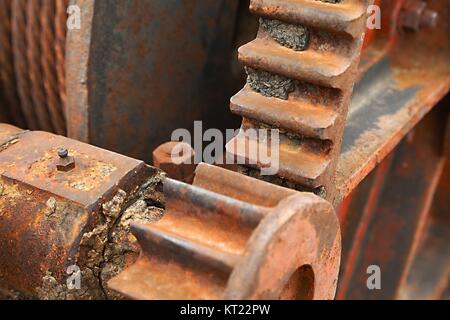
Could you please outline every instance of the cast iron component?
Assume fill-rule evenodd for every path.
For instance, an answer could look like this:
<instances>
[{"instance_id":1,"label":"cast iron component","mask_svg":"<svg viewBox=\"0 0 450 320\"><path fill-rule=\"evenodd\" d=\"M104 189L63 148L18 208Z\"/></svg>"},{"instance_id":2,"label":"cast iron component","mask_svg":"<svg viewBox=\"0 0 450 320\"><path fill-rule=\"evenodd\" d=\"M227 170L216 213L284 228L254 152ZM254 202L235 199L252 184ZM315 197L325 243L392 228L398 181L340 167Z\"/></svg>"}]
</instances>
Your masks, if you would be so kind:
<instances>
[{"instance_id":1,"label":"cast iron component","mask_svg":"<svg viewBox=\"0 0 450 320\"><path fill-rule=\"evenodd\" d=\"M67 71L67 113L69 137L152 163L151 151L168 140L174 129L185 128L193 132L193 121L201 119L205 129L212 128L226 129L237 125L239 120L227 112L227 99L241 83L230 73L231 55L234 49L234 36L240 0L143 1L139 0L116 1L92 0L75 0L70 3L81 7L81 30L68 30L66 51Z\"/></svg>"},{"instance_id":2,"label":"cast iron component","mask_svg":"<svg viewBox=\"0 0 450 320\"><path fill-rule=\"evenodd\" d=\"M302 51L295 51L274 38L269 25L263 20L256 39L239 49L239 58L250 71L249 82L240 92L231 99L231 108L232 112L243 117L242 129L238 136L227 145L227 151L245 161L246 165L256 169L264 167L257 154L249 154L245 147L255 139L247 136L244 130L268 128L280 130L280 143L278 180L274 181L300 190L314 191L331 200L334 196L334 187L333 178L340 147L347 111L356 77L366 22L368 1L349 1L331 4L318 1L299 1L253 0L250 6L251 11L267 19L274 19L309 31L309 45ZM277 85L268 76L258 82L254 79L267 73L288 79L293 82L293 88L281 95L276 93L271 95L269 91ZM277 34L284 32L285 39L292 35L287 33L289 29L285 27L276 29ZM256 144L266 144L268 141L256 139Z\"/></svg>"},{"instance_id":3,"label":"cast iron component","mask_svg":"<svg viewBox=\"0 0 450 320\"><path fill-rule=\"evenodd\" d=\"M334 210L330 203L310 193L301 193L256 180L231 171L200 163L196 170L194 184L189 185L167 178L164 183L164 193L166 201L166 215L158 222L151 225L133 224L131 230L138 239L142 252L137 262L109 282L108 286L133 299L334 299L340 260L340 229Z\"/></svg>"},{"instance_id":4,"label":"cast iron component","mask_svg":"<svg viewBox=\"0 0 450 320\"><path fill-rule=\"evenodd\" d=\"M104 252L112 249L107 247L112 244L109 232L118 231L115 226L120 224L121 218L146 189L142 189L157 173L156 169L150 167L139 161L60 136L44 132L32 132L1 124L0 131L0 293L10 292L10 297L39 297L44 299L67 298L72 294L76 298L105 298L105 288L103 283L109 279L105 273L105 266L110 262ZM83 288L71 294L66 287L67 269L71 264L79 267L83 276ZM71 155L77 158L77 165L73 166L69 156L61 158L58 154L58 149L62 144L69 150ZM122 244L128 246L128 251L123 252L123 258L131 261L132 243L128 244L125 237ZM115 260L115 268L121 268L120 264ZM60 161L70 161L61 165Z\"/></svg>"},{"instance_id":5,"label":"cast iron component","mask_svg":"<svg viewBox=\"0 0 450 320\"><path fill-rule=\"evenodd\" d=\"M369 33L376 36L366 41L363 63L355 76L359 79L348 117L336 174L326 180L338 190L332 198L336 206L354 190L370 191L355 200L355 196L346 198L338 213L346 239L343 245L345 270L342 277L339 298L445 298L445 291L448 292L448 160L445 160L431 148L438 141L441 119L447 119L445 113L439 113L437 118L433 109L434 122L430 125L426 119L415 133L410 132L414 127L450 89L450 65L447 63L450 55L449 32L449 1L429 2L430 11L439 12L441 17L435 21L435 14L417 15L424 5L420 3L419 11L414 11L413 28L419 20L427 20L429 24L438 23L434 33L421 32L421 28L417 32L398 32L403 4L413 3L414 1L381 1L383 28ZM310 77L309 73L323 71L314 69L323 66L326 61L337 62L333 59L335 54L343 61L348 52L340 52L342 48L354 48L356 40L361 35L355 25L359 15L354 15L358 1L349 0L338 4L333 1L300 1L305 4L300 10L295 6L299 1L254 1L253 9L261 14L266 21L280 21L281 23L267 23L264 28L274 28L274 30L268 30L267 41L276 44L278 51L291 53L291 43L301 44L300 48L306 51L298 51L303 57L316 54L314 59L309 59L314 68L307 70L305 78L300 81L295 78L296 75L285 75L252 66L246 68L254 71L248 96L257 96L254 100L244 95L244 100L241 93L234 98L246 101L255 111L250 109L251 116L244 116L243 127L258 125L264 128L275 126L283 129L282 134L288 137L286 145L289 147L290 138L305 142L302 145L308 152L321 150L317 157L320 160L322 153L331 155L335 147L336 125L343 115L331 108L319 108L344 91L336 83L328 83L325 77ZM104 1L79 0L72 3L78 3L82 9L83 29L72 33L69 52L73 53L68 65L71 71L71 102L76 104L71 106L72 116L68 119L73 129L79 129L80 139L92 141L93 138L117 149L125 147L126 151L139 153L144 146L147 157L151 147L136 121L130 121L140 136L123 133L123 131L108 131L91 124L91 127L85 127L92 119L107 119L105 123L115 130L129 119L134 119L130 108L129 117L123 117L124 107L131 100L141 113L143 108L153 116L143 116L145 127L160 133L153 126L148 126L148 118L154 119L154 111L144 103L154 101L148 99L145 79L151 74L147 72L149 64L140 63L149 55L138 55L147 48L141 44L152 44L141 35L137 38L127 37L132 27L141 27L144 20L146 23L148 16L165 18L166 15L170 20L175 12L170 9L166 10L172 14L161 15L159 10L148 10L148 6L141 1L131 2L110 1L107 6ZM43 92L47 100L47 95L54 94L54 86L26 81L40 76L38 72L49 66L48 57L53 57L53 53L48 53L48 47L44 48L53 34L44 35L44 43L41 37L19 31L30 30L39 24L43 29L49 31L49 5L45 9L25 0L17 1L0 0L0 38L1 38L0 62L6 67L1 69L1 85L8 95L6 101L14 101L17 89L9 84L16 82L14 73L19 72L19 95L23 101L41 101ZM168 189L186 191L188 194L182 197L192 208L208 204L208 199L230 200L219 210L222 213L233 207L237 198L243 206L239 208L248 208L248 204L264 207L264 197L269 197L252 182L252 188L243 190L235 185L244 180L241 176L233 175L236 180L224 188L223 181L201 186L201 179L198 179L193 187L167 180ZM171 259L171 244L177 235L166 234L167 223L175 220L179 211L187 212L190 206L183 205L180 210L171 209L171 215L168 221L154 226L134 225L136 236L150 235L150 240L140 240L145 249L139 262L129 270L141 270L143 275L147 275L155 260ZM224 288L228 285L220 276L229 270L233 260L216 258L216 250L196 244L190 252L191 247L179 249L175 252L183 254L201 251L200 257L195 255L187 260L194 262L179 270L179 274L194 269L207 268L211 273L205 273L206 276L217 276L216 269L219 269L220 289L212 279L213 286L199 293L207 295L210 289L223 298ZM56 233L65 233L58 228L72 224L57 224L56 228L39 229L41 226L31 225L38 228L36 232L20 232L20 239L14 238L17 233L9 232L0 243L9 250L0 252L1 259L10 252L30 250L33 252L43 252L41 247L60 244L53 240L51 231L56 230ZM61 202L52 188L48 198L46 193L44 200L34 186L36 177L27 176L17 183L19 192L24 188L27 201L36 197L38 205L19 202L19 212L22 207L32 209L39 205L47 219L59 219L58 204ZM11 287L19 289L27 295L35 295L39 291L43 297L48 297L52 284L64 282L66 274L43 275L43 270L32 267L32 274L27 277L42 280L38 291L20 286L29 281L23 280L24 270L19 268L19 275ZM59 23L55 24L55 61L59 88L64 87L64 72L63 72L65 11L63 1L56 1L57 18ZM173 77L179 69L169 63L160 64L170 69L162 68L155 73L168 77L156 76L156 92L167 98L170 103L177 97L185 108L187 99L183 95L169 95L165 89L180 93L179 88L193 91L184 87L188 81L180 81L184 86L168 87L164 80L169 79L170 85L174 84ZM2 125L0 130L0 154L19 147L23 142L22 137L38 135L41 137L49 137L46 133L32 133L8 126ZM375 259L385 273L390 285L381 292L367 292L365 282L365 269ZM109 202L102 203L111 198L107 191L105 200L99 191L97 203L106 208L115 203L125 201L134 212L147 213L147 207L153 200L131 196L132 200L124 200L120 189ZM63 183L78 171L86 169L77 157L77 167L68 172L58 172L55 162L59 161L57 147L66 146L72 155L72 147L65 140L52 147L51 161L44 160L48 170L57 172L59 178L58 183ZM306 284L297 298L311 298L313 295L310 289L313 270L304 265L294 275ZM108 52L111 43L116 43L122 37L132 40L121 44L130 50L120 52L120 46L116 47L116 59L98 59L99 53ZM123 283L121 289L126 288L127 292L137 293L139 298L155 294L155 291L147 290L145 282L134 281L129 288ZM34 156L29 154L34 152L32 145L17 153L17 164L10 164L7 171L3 162L0 172L10 173L8 170ZM93 91L83 90L90 85L91 90L96 84L119 84L97 92L100 98L90 105ZM313 187L314 181L295 185L280 178L280 182L296 188L307 189L321 193L323 191ZM5 177L1 177L0 198L13 195ZM266 15L265 6L281 4L290 10L274 10ZM364 202L364 208L356 212L344 209L356 202ZM15 112L14 119L18 122L22 111L17 103L8 103L16 108L7 111ZM123 60L139 66L141 78L134 73L137 70L120 64ZM297 38L283 33L284 30L301 30L303 37ZM55 125L53 112L48 104L49 116L43 125ZM386 157L409 132L408 138L396 149L395 157ZM27 119L31 122L39 118L30 115L36 112L34 108L22 110L29 113ZM168 115L167 102L163 99L155 101ZM28 63L39 61L39 66L33 65L28 76L24 71ZM105 20L111 7L119 19ZM90 61L98 62L100 66L92 69L83 69ZM157 118L165 126L176 122L173 116L168 120ZM40 237L37 246L29 245L37 236L49 235L48 240ZM313 113L305 112L298 115L296 112L306 104ZM170 44L168 50L161 50L159 57L175 52ZM45 81L55 81L53 74L41 73ZM98 75L97 71L114 69L111 73L94 79ZM96 278L100 275L102 286L108 279L101 276L105 272L96 270ZM12 228L23 230L20 221L12 221ZM407 184L411 198L395 190L403 190ZM13 212L15 209L0 211L1 219ZM92 23L96 19L107 21L99 28ZM272 66L263 59L255 59L255 64ZM105 34L110 34L112 29L117 37L109 42ZM111 269L121 265L112 259L108 262ZM211 57L219 60L212 52L227 52L214 46L217 51L211 50ZM211 12L219 7L214 1L205 6L211 6ZM267 98L257 94L257 90L277 98ZM32 17L27 16L33 12L46 12L36 19L36 14ZM282 72L288 73L289 69L295 69L288 62ZM7 273L6 282L12 281L12 268ZM314 100L302 99L297 88L303 89L301 93ZM17 255L13 254L13 261L4 263L19 264ZM135 18L132 26L126 24L131 14ZM12 55L23 56L24 60L13 61ZM18 246L9 248L6 241L13 241ZM291 82L295 82L297 91L291 93ZM45 57L36 54L36 48L40 47ZM80 257L81 266L91 264ZM194 66L192 57L184 57L190 61L189 67ZM216 90L199 90L202 95ZM21 220L23 214L20 212L13 217ZM214 174L218 168L212 168L213 176L205 180L216 178ZM59 91L61 101L64 101L64 91ZM215 207L207 207L204 212L214 211ZM102 106L97 114L100 118L94 118L98 106ZM427 131L421 129L423 123L429 126ZM167 243L158 242L160 239L169 240L168 250ZM215 82L208 82L211 87L218 88ZM41 176L43 186L48 176ZM379 251L380 242L387 249ZM190 36L194 29L185 29ZM41 123L45 113L38 115ZM328 168L323 169L324 176L328 174ZM148 246L148 243L158 242L155 246ZM383 159L387 159L375 170L376 167ZM195 11L203 17L203 10ZM357 189L358 184L364 180L365 183ZM7 202L10 206L16 206L15 202ZM208 231L207 228L200 231L199 235ZM48 256L52 262L54 251ZM31 189L26 189L31 178ZM200 195L200 200L189 195ZM195 70L204 70L196 64ZM141 85L134 89L133 82ZM150 143L159 144L156 138ZM245 296L245 291L235 291ZM11 21L11 14L18 18ZM253 120L253 112L259 119ZM400 222L404 226L396 230ZM142 28L144 35L149 29ZM167 41L177 44L172 38ZM213 191L213 196L204 190ZM187 10L180 10L182 16ZM215 249L219 242L212 244ZM289 25L302 28L289 28ZM316 112L319 110L328 117ZM3 292L0 283L0 296ZM366 177L372 170L374 174ZM28 254L32 261L35 257ZM185 60L179 60L186 66ZM273 110L275 104L279 110ZM226 192L224 199L220 195ZM138 52L137 59L133 52ZM161 225L166 228L161 232ZM276 88L279 93L273 94ZM150 2L152 6L158 2ZM221 178L223 173L216 175ZM143 185L148 186L148 180ZM83 184L73 186L83 187ZM173 203L173 196L169 197ZM224 10L225 17L228 11ZM134 100L137 95L143 94Z\"/></svg>"}]
</instances>

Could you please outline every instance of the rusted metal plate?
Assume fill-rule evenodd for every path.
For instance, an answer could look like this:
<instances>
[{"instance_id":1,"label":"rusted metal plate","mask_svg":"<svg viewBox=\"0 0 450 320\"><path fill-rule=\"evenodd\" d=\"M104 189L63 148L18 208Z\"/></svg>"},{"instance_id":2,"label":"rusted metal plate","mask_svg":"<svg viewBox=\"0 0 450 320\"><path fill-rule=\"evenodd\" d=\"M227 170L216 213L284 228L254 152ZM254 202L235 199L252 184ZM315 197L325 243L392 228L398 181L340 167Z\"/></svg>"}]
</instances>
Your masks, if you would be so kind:
<instances>
[{"instance_id":1,"label":"rusted metal plate","mask_svg":"<svg viewBox=\"0 0 450 320\"><path fill-rule=\"evenodd\" d=\"M27 184L37 189L51 192L56 195L78 203L86 207L91 207L104 195L114 188L118 181L134 170L138 170L139 166L144 166L143 162L102 150L98 148L59 136L43 132L26 132L20 136L19 141L0 154L0 168L3 177L19 182ZM70 155L75 158L75 168L68 172L60 172L55 168L59 159L57 150L61 147L67 148Z\"/></svg>"},{"instance_id":2,"label":"rusted metal plate","mask_svg":"<svg viewBox=\"0 0 450 320\"><path fill-rule=\"evenodd\" d=\"M331 204L313 194L301 193L268 184L221 168L200 164L197 168L194 186L168 179L164 183L164 193L166 201L166 214L158 223L151 225L133 225L133 233L138 239L143 253L135 264L109 282L110 287L133 299L250 299L302 298L333 299L335 292L335 286L340 258L340 236L339 225Z\"/></svg>"},{"instance_id":3,"label":"rusted metal plate","mask_svg":"<svg viewBox=\"0 0 450 320\"><path fill-rule=\"evenodd\" d=\"M5 124L0 124L0 150L1 150L5 148L10 144L15 141L17 141L17 137L22 133L25 131L11 125Z\"/></svg>"},{"instance_id":4,"label":"rusted metal plate","mask_svg":"<svg viewBox=\"0 0 450 320\"><path fill-rule=\"evenodd\" d=\"M43 132L26 132L2 124L0 136L14 137L13 143L5 144L0 150L0 258L0 288L15 291L27 297L58 298L55 292L67 290L65 286L66 267L77 264L83 273L85 283L79 298L102 297L100 278L88 277L86 273L96 274L100 277L100 266L90 265L93 253L102 255L102 246L106 246L108 242L107 238L101 238L101 230L109 231L121 214L116 207L122 210L123 201L133 199L132 194L138 192L140 186L154 175L155 171L142 162L63 137ZM74 159L75 165L70 171L59 171L56 166L61 160L57 150L62 147L67 148L70 157ZM92 248L92 242L96 241L89 232L99 237L101 246ZM54 280L53 286L47 287L46 280L51 276ZM64 284L64 289L58 289L59 284Z\"/></svg>"},{"instance_id":5,"label":"rusted metal plate","mask_svg":"<svg viewBox=\"0 0 450 320\"><path fill-rule=\"evenodd\" d=\"M239 49L239 59L247 67L248 85L231 100L231 110L244 118L241 132L227 146L227 151L245 161L245 165L256 171L264 167L257 154L250 154L244 146L252 142L252 138L246 137L245 130L249 128L256 129L280 129L279 166L277 177L270 181L301 190L313 191L329 199L334 198L334 184L332 178L338 157L346 114L356 76L365 28L367 1L350 1L334 3L326 3L322 1L296 1L254 0L249 7L252 11L262 17L257 38ZM265 139L253 138L257 144L267 143Z\"/></svg>"},{"instance_id":6,"label":"rusted metal plate","mask_svg":"<svg viewBox=\"0 0 450 320\"><path fill-rule=\"evenodd\" d=\"M235 27L239 0L206 1L202 0L180 1L146 1L78 0L73 2L81 8L82 29L69 31L67 46L67 77L68 93L67 118L70 137L151 162L152 152L157 146L170 139L172 131L179 128L192 129L194 120L202 120L205 130L210 127L223 129L236 126L239 121L227 112L227 102L236 85L230 69Z\"/></svg>"}]
</instances>

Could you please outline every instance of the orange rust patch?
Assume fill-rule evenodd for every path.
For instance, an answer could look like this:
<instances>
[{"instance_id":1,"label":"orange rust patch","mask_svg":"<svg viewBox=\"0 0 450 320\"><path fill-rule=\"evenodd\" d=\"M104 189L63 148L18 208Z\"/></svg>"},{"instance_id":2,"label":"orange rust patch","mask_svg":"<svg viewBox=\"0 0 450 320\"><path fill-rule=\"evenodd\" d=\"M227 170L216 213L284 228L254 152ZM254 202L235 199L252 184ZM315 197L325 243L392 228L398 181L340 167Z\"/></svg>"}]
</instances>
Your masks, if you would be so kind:
<instances>
[{"instance_id":1,"label":"orange rust patch","mask_svg":"<svg viewBox=\"0 0 450 320\"><path fill-rule=\"evenodd\" d=\"M69 154L75 158L75 169L68 172L58 172L56 169L56 162L58 161L57 148L53 148L48 151L38 160L29 166L27 173L39 178L44 178L53 182L61 182L62 179L66 185L71 188L82 191L90 191L95 189L105 181L117 168L110 164L94 159L86 154L78 152L75 150L69 150Z\"/></svg>"}]
</instances>

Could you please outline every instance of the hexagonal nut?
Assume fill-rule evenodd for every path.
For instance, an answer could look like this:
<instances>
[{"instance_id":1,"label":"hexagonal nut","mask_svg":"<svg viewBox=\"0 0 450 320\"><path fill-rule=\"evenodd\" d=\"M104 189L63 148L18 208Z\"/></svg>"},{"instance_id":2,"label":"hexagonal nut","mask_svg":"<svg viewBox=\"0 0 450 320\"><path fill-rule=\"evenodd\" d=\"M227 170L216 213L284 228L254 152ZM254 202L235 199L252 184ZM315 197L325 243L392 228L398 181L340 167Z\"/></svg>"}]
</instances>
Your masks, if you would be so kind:
<instances>
[{"instance_id":1,"label":"hexagonal nut","mask_svg":"<svg viewBox=\"0 0 450 320\"><path fill-rule=\"evenodd\" d=\"M172 141L161 145L154 150L153 155L153 165L167 173L169 177L183 182L192 183L194 172L196 167L195 162L195 153L192 147L188 143Z\"/></svg>"},{"instance_id":2,"label":"hexagonal nut","mask_svg":"<svg viewBox=\"0 0 450 320\"><path fill-rule=\"evenodd\" d=\"M57 163L56 164L57 170L63 172L67 172L75 168L75 161L74 157L68 156L67 157L58 159Z\"/></svg>"}]
</instances>

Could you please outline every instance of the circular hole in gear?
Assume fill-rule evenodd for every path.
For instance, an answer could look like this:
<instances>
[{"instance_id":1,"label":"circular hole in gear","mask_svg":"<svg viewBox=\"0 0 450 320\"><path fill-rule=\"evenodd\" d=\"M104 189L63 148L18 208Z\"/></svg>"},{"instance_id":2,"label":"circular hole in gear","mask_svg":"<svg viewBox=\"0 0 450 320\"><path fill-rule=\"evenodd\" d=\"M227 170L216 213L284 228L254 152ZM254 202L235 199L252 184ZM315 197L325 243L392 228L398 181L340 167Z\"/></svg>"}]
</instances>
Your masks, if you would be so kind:
<instances>
[{"instance_id":1,"label":"circular hole in gear","mask_svg":"<svg viewBox=\"0 0 450 320\"><path fill-rule=\"evenodd\" d=\"M280 299L285 300L313 300L314 296L315 284L315 278L313 268L309 265L303 265L296 270L292 275L284 287L280 295Z\"/></svg>"}]
</instances>

